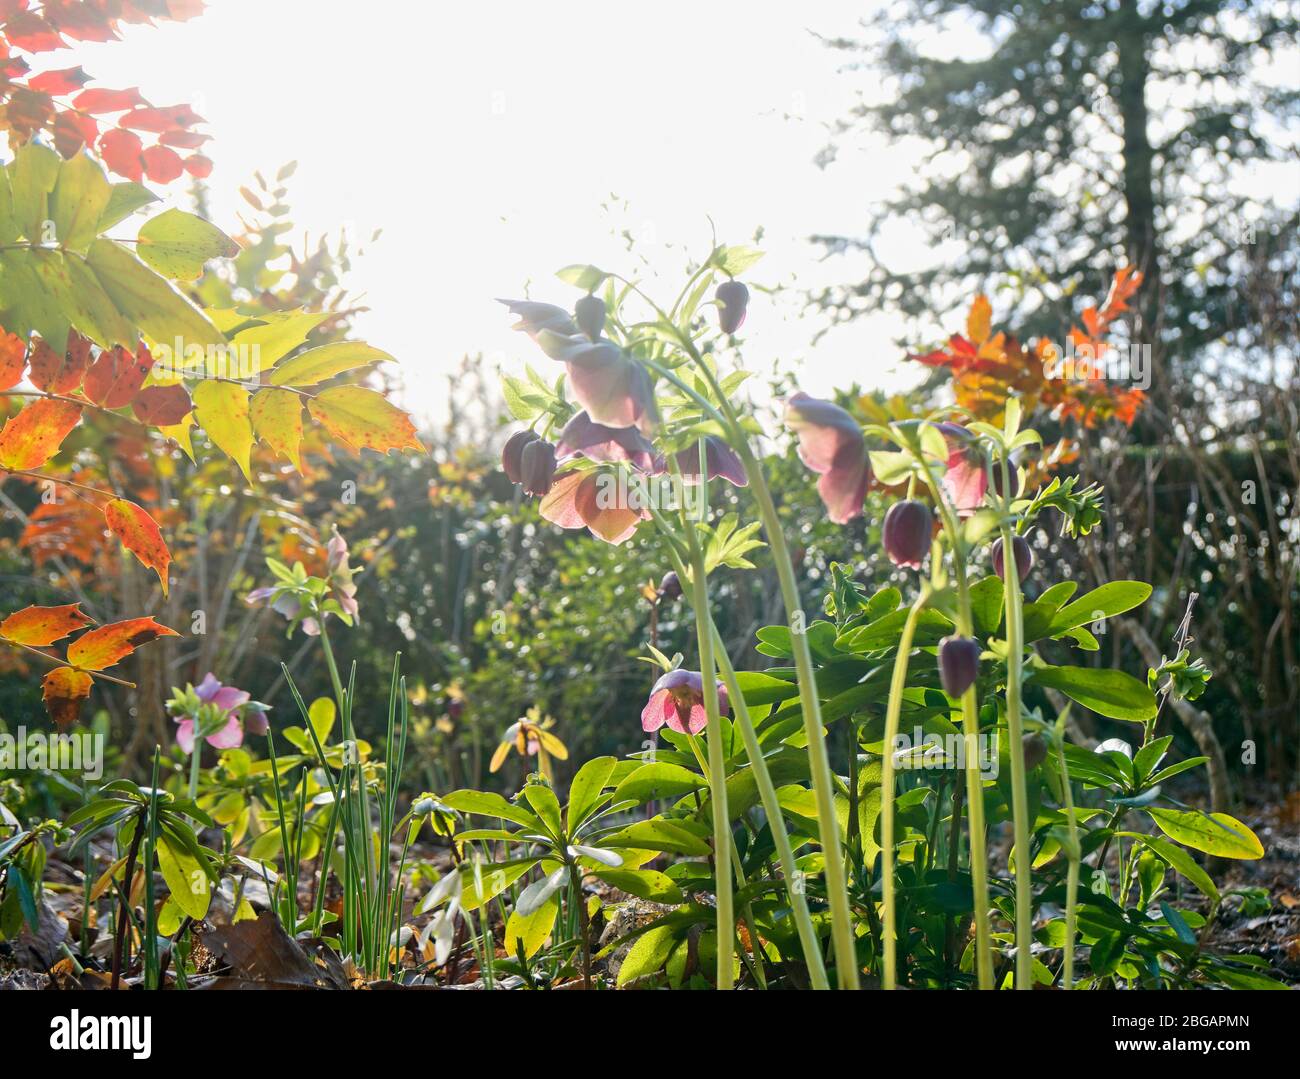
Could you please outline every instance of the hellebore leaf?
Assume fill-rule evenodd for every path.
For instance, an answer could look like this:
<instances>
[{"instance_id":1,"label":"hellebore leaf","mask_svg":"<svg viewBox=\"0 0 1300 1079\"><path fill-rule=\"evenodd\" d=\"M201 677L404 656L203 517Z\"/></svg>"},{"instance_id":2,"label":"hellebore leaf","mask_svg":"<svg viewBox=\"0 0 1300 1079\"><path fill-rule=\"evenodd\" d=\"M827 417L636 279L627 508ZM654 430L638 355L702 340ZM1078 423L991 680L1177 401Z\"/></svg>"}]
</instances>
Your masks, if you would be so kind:
<instances>
[{"instance_id":1,"label":"hellebore leaf","mask_svg":"<svg viewBox=\"0 0 1300 1079\"><path fill-rule=\"evenodd\" d=\"M1235 859L1252 860L1263 857L1264 851L1259 839L1249 827L1225 813L1205 813L1194 810L1180 810L1150 807L1147 812L1163 832L1177 842L1212 855Z\"/></svg>"},{"instance_id":2,"label":"hellebore leaf","mask_svg":"<svg viewBox=\"0 0 1300 1079\"><path fill-rule=\"evenodd\" d=\"M1066 666L1050 666L1034 670L1032 678L1037 684L1058 690L1081 705L1109 718L1138 722L1144 722L1154 717L1157 711L1157 702L1154 694L1145 684L1123 671L1107 669Z\"/></svg>"}]
</instances>

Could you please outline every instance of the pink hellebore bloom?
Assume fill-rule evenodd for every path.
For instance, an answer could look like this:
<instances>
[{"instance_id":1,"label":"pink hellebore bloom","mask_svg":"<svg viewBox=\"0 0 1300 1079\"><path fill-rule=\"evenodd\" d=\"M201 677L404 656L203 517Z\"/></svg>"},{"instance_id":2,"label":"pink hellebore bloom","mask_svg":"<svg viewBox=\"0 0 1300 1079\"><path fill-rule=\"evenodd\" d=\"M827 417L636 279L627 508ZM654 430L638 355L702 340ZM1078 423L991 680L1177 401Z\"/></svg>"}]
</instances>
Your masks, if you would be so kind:
<instances>
[{"instance_id":1,"label":"pink hellebore bloom","mask_svg":"<svg viewBox=\"0 0 1300 1079\"><path fill-rule=\"evenodd\" d=\"M699 734L707 727L707 715L703 701L703 682L701 673L680 669L667 672L658 679L642 712L642 723L644 732L654 732L666 724L670 729L679 733ZM729 713L729 701L725 687L719 681L718 686L720 713Z\"/></svg>"},{"instance_id":2,"label":"pink hellebore bloom","mask_svg":"<svg viewBox=\"0 0 1300 1079\"><path fill-rule=\"evenodd\" d=\"M195 694L202 703L210 704L227 713L227 724L205 737L208 743L218 749L236 748L242 744L244 732L239 720L238 710L252 698L249 693L232 686L223 686L210 671L195 689ZM194 717L174 716L178 723L177 742L186 754L194 753Z\"/></svg>"},{"instance_id":3,"label":"pink hellebore bloom","mask_svg":"<svg viewBox=\"0 0 1300 1079\"><path fill-rule=\"evenodd\" d=\"M630 504L635 494L611 471L569 471L557 477L550 491L538 506L542 517L565 529L588 528L595 536L612 544L621 544L633 535L641 521L651 517L647 509Z\"/></svg>"},{"instance_id":4,"label":"pink hellebore bloom","mask_svg":"<svg viewBox=\"0 0 1300 1079\"><path fill-rule=\"evenodd\" d=\"M810 469L820 474L818 490L832 521L843 524L862 514L864 501L871 474L861 427L847 411L832 402L813 398L799 391L786 400L784 423L799 436L799 456Z\"/></svg>"},{"instance_id":5,"label":"pink hellebore bloom","mask_svg":"<svg viewBox=\"0 0 1300 1079\"><path fill-rule=\"evenodd\" d=\"M984 456L977 446L975 438L966 428L954 423L944 422L935 425L943 435L948 445L949 453L946 472L941 482L950 502L960 516L969 516L975 513L983 504L988 485L988 475Z\"/></svg>"},{"instance_id":6,"label":"pink hellebore bloom","mask_svg":"<svg viewBox=\"0 0 1300 1079\"><path fill-rule=\"evenodd\" d=\"M653 445L633 426L617 428L595 422L585 410L576 414L561 431L555 455L561 460L576 456L584 456L594 461L609 463L627 461L645 473L652 471L654 464Z\"/></svg>"},{"instance_id":7,"label":"pink hellebore bloom","mask_svg":"<svg viewBox=\"0 0 1300 1079\"><path fill-rule=\"evenodd\" d=\"M748 480L739 456L722 440L713 435L705 438L706 450L706 461L709 478L722 478L737 487L747 487ZM698 441L676 453L676 462L685 483L689 485L698 484L700 480L699 451Z\"/></svg>"}]
</instances>

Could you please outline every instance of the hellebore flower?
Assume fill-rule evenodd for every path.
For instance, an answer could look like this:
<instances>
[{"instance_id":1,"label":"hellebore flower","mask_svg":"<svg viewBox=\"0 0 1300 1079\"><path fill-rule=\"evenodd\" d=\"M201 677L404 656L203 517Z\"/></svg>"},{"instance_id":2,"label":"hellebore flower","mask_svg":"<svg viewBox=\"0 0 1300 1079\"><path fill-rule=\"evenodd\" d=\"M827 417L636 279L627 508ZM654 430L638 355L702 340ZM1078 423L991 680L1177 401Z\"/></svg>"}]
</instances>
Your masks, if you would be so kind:
<instances>
[{"instance_id":1,"label":"hellebore flower","mask_svg":"<svg viewBox=\"0 0 1300 1079\"><path fill-rule=\"evenodd\" d=\"M711 435L705 437L708 476L722 478L737 487L748 487L748 480L742 463L735 451L720 438ZM699 445L697 440L674 456L684 484L695 485L700 483ZM659 471L666 470L661 460Z\"/></svg>"},{"instance_id":2,"label":"hellebore flower","mask_svg":"<svg viewBox=\"0 0 1300 1079\"><path fill-rule=\"evenodd\" d=\"M1027 541L1021 535L1013 535L1012 546L1019 579L1022 583L1030 572L1034 564L1034 555ZM1002 539L998 538L991 547L991 560L995 574L1005 581L1004 570L1004 551Z\"/></svg>"},{"instance_id":3,"label":"hellebore flower","mask_svg":"<svg viewBox=\"0 0 1300 1079\"><path fill-rule=\"evenodd\" d=\"M519 484L522 478L521 461L524 448L530 443L537 440L539 436L529 428L512 434L503 447L501 461L503 470L512 483Z\"/></svg>"},{"instance_id":4,"label":"hellebore flower","mask_svg":"<svg viewBox=\"0 0 1300 1079\"><path fill-rule=\"evenodd\" d=\"M897 566L919 570L930 548L933 530L932 515L927 504L914 500L902 500L891 506L884 519L882 530L883 545L891 561Z\"/></svg>"},{"instance_id":5,"label":"hellebore flower","mask_svg":"<svg viewBox=\"0 0 1300 1079\"><path fill-rule=\"evenodd\" d=\"M865 443L858 423L847 411L831 402L813 398L801 392L786 399L784 421L799 437L799 456L811 470L821 474L817 489L833 522L843 524L862 514L865 495L870 479L870 470Z\"/></svg>"},{"instance_id":6,"label":"hellebore flower","mask_svg":"<svg viewBox=\"0 0 1300 1079\"><path fill-rule=\"evenodd\" d=\"M938 651L938 662L941 684L949 697L958 698L974 683L978 675L981 649L977 642L969 638L952 635L940 640Z\"/></svg>"},{"instance_id":7,"label":"hellebore flower","mask_svg":"<svg viewBox=\"0 0 1300 1079\"><path fill-rule=\"evenodd\" d=\"M551 716L541 720L539 709L532 707L504 732L491 760L489 770L493 774L501 767L512 747L522 756L536 756L541 754L541 761L546 762L548 757L564 760L568 755L567 746L550 730L556 722Z\"/></svg>"},{"instance_id":8,"label":"hellebore flower","mask_svg":"<svg viewBox=\"0 0 1300 1079\"><path fill-rule=\"evenodd\" d=\"M700 673L676 668L667 672L658 679L642 712L642 724L644 732L655 732L666 723L669 729L681 733L698 734L707 727L707 715L703 701L703 681ZM718 686L720 713L729 713L729 700L724 685L719 681Z\"/></svg>"},{"instance_id":9,"label":"hellebore flower","mask_svg":"<svg viewBox=\"0 0 1300 1079\"><path fill-rule=\"evenodd\" d=\"M606 305L601 299L593 295L587 295L578 300L575 306L575 319L580 329L593 341L598 340L603 332L606 319Z\"/></svg>"},{"instance_id":10,"label":"hellebore flower","mask_svg":"<svg viewBox=\"0 0 1300 1079\"><path fill-rule=\"evenodd\" d=\"M534 496L546 496L552 488L556 466L556 446L540 438L529 442L523 447L520 464L520 482L525 492Z\"/></svg>"},{"instance_id":11,"label":"hellebore flower","mask_svg":"<svg viewBox=\"0 0 1300 1079\"><path fill-rule=\"evenodd\" d=\"M573 335L578 333L578 327L567 311L556 305L538 302L501 299L497 300L506 306L512 314L518 316L520 321L512 328L525 332L534 337L544 330L565 335Z\"/></svg>"},{"instance_id":12,"label":"hellebore flower","mask_svg":"<svg viewBox=\"0 0 1300 1079\"><path fill-rule=\"evenodd\" d=\"M605 338L591 338L584 334L564 310L553 305L521 301L501 300L520 320L514 327L530 334L551 359L564 363L573 395L595 422L614 428L636 426L646 431L655 418L655 405L649 376L640 365L632 361L620 347Z\"/></svg>"},{"instance_id":13,"label":"hellebore flower","mask_svg":"<svg viewBox=\"0 0 1300 1079\"><path fill-rule=\"evenodd\" d=\"M594 471L571 471L556 479L549 493L540 503L539 511L544 518L565 529L587 528L599 538L613 544L620 544L632 536L641 521L650 516L646 509L629 505L619 494L627 490L617 482L618 476Z\"/></svg>"},{"instance_id":14,"label":"hellebore flower","mask_svg":"<svg viewBox=\"0 0 1300 1079\"><path fill-rule=\"evenodd\" d=\"M668 571L663 577L659 586L657 594L659 600L665 600L672 603L683 594L681 582L676 572Z\"/></svg>"},{"instance_id":15,"label":"hellebore flower","mask_svg":"<svg viewBox=\"0 0 1300 1079\"><path fill-rule=\"evenodd\" d=\"M556 453L559 460L581 455L595 461L609 463L626 460L644 472L651 472L654 467L653 445L634 427L610 427L593 421L585 410L576 414L561 431Z\"/></svg>"},{"instance_id":16,"label":"hellebore flower","mask_svg":"<svg viewBox=\"0 0 1300 1079\"><path fill-rule=\"evenodd\" d=\"M945 437L949 452L947 467L942 484L954 508L960 516L970 516L982 506L988 486L988 476L984 454L980 449L974 436L965 428L957 424L944 422L935 425Z\"/></svg>"},{"instance_id":17,"label":"hellebore flower","mask_svg":"<svg viewBox=\"0 0 1300 1079\"><path fill-rule=\"evenodd\" d=\"M715 292L715 297L718 307L718 317L720 329L726 334L735 334L745 320L750 292L743 283L731 279L719 285Z\"/></svg>"},{"instance_id":18,"label":"hellebore flower","mask_svg":"<svg viewBox=\"0 0 1300 1079\"><path fill-rule=\"evenodd\" d=\"M229 749L241 746L245 732L240 720L239 711L251 702L251 694L232 686L224 686L210 671L197 686L187 685L186 691L175 691L167 706L178 726L176 734L177 742L185 753L192 754L195 749L196 723L208 743L218 749ZM250 714L257 714L265 724L265 706L253 702L257 707L250 707Z\"/></svg>"}]
</instances>

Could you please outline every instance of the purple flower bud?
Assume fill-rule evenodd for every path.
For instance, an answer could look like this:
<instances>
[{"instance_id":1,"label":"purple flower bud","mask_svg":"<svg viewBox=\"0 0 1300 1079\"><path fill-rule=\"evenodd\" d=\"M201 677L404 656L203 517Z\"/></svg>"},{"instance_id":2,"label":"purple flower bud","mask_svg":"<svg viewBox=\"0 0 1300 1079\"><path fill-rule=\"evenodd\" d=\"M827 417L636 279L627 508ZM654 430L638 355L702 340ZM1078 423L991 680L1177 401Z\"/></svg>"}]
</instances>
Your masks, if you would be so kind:
<instances>
[{"instance_id":1,"label":"purple flower bud","mask_svg":"<svg viewBox=\"0 0 1300 1079\"><path fill-rule=\"evenodd\" d=\"M577 301L575 308L575 318L579 327L593 342L599 340L604 328L606 317L606 306L601 299L593 295L587 295Z\"/></svg>"},{"instance_id":2,"label":"purple flower bud","mask_svg":"<svg viewBox=\"0 0 1300 1079\"><path fill-rule=\"evenodd\" d=\"M992 468L992 486L999 497L1003 496L1002 468L1000 461L994 461ZM1019 494L1020 488L1019 474L1014 465L1008 465L1008 471L1010 479L1011 495L1013 499Z\"/></svg>"},{"instance_id":3,"label":"purple flower bud","mask_svg":"<svg viewBox=\"0 0 1300 1079\"><path fill-rule=\"evenodd\" d=\"M243 725L245 733L251 735L266 735L269 729L268 717L264 711L250 709L245 711L243 717Z\"/></svg>"},{"instance_id":4,"label":"purple flower bud","mask_svg":"<svg viewBox=\"0 0 1300 1079\"><path fill-rule=\"evenodd\" d=\"M958 698L974 683L978 675L981 649L977 642L969 638L952 635L941 639L938 651L938 662L941 684L949 697Z\"/></svg>"},{"instance_id":5,"label":"purple flower bud","mask_svg":"<svg viewBox=\"0 0 1300 1079\"><path fill-rule=\"evenodd\" d=\"M673 571L669 571L663 577L659 586L658 592L659 600L674 601L682 595L682 587L678 575Z\"/></svg>"},{"instance_id":6,"label":"purple flower bud","mask_svg":"<svg viewBox=\"0 0 1300 1079\"><path fill-rule=\"evenodd\" d=\"M1026 540L1021 535L1014 535L1012 545L1019 579L1022 583L1030 572L1034 564L1034 556L1032 550ZM1003 543L999 537L991 547L991 558L993 570L999 578L1005 580Z\"/></svg>"},{"instance_id":7,"label":"purple flower bud","mask_svg":"<svg viewBox=\"0 0 1300 1079\"><path fill-rule=\"evenodd\" d=\"M463 714L465 705L463 699L459 698L450 698L447 702L447 714L450 719L454 721L459 720Z\"/></svg>"},{"instance_id":8,"label":"purple flower bud","mask_svg":"<svg viewBox=\"0 0 1300 1079\"><path fill-rule=\"evenodd\" d=\"M554 444L539 438L528 443L524 448L521 456L520 481L525 493L536 496L544 496L549 493L553 482L556 464L556 456Z\"/></svg>"},{"instance_id":9,"label":"purple flower bud","mask_svg":"<svg viewBox=\"0 0 1300 1079\"><path fill-rule=\"evenodd\" d=\"M524 448L539 437L531 430L526 429L517 432L508 439L502 451L501 461L503 470L512 483L520 484L522 475L522 456Z\"/></svg>"},{"instance_id":10,"label":"purple flower bud","mask_svg":"<svg viewBox=\"0 0 1300 1079\"><path fill-rule=\"evenodd\" d=\"M1047 744L1042 735L1037 733L1031 733L1022 738L1022 752L1026 769L1031 770L1043 763L1047 754Z\"/></svg>"},{"instance_id":11,"label":"purple flower bud","mask_svg":"<svg viewBox=\"0 0 1300 1079\"><path fill-rule=\"evenodd\" d=\"M718 305L719 326L724 333L735 334L743 323L746 315L749 293L747 287L741 282L730 280L719 285L715 293L715 299Z\"/></svg>"},{"instance_id":12,"label":"purple flower bud","mask_svg":"<svg viewBox=\"0 0 1300 1079\"><path fill-rule=\"evenodd\" d=\"M883 543L890 560L897 566L919 570L931 544L933 526L931 512L927 504L914 500L903 500L894 504L886 514L882 528Z\"/></svg>"}]
</instances>

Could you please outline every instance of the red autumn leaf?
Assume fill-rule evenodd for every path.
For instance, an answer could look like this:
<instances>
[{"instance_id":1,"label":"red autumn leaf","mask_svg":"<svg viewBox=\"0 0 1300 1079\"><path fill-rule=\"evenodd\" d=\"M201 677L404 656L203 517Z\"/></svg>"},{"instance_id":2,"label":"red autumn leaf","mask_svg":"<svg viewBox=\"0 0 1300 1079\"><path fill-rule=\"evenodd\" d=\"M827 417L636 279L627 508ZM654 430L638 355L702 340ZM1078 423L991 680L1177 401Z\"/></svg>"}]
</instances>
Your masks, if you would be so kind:
<instances>
[{"instance_id":1,"label":"red autumn leaf","mask_svg":"<svg viewBox=\"0 0 1300 1079\"><path fill-rule=\"evenodd\" d=\"M138 136L131 132L118 128L113 128L103 134L99 142L100 152L105 162L112 171L128 179L138 182L143 179L142 144Z\"/></svg>"},{"instance_id":2,"label":"red autumn leaf","mask_svg":"<svg viewBox=\"0 0 1300 1079\"><path fill-rule=\"evenodd\" d=\"M30 363L30 380L38 389L57 394L69 394L80 386L89 362L91 341L70 330L63 355L59 354L50 343L41 338L35 338Z\"/></svg>"},{"instance_id":3,"label":"red autumn leaf","mask_svg":"<svg viewBox=\"0 0 1300 1079\"><path fill-rule=\"evenodd\" d=\"M198 179L204 179L210 175L213 165L212 161L203 154L195 154L185 159L184 168L190 175Z\"/></svg>"},{"instance_id":4,"label":"red autumn leaf","mask_svg":"<svg viewBox=\"0 0 1300 1079\"><path fill-rule=\"evenodd\" d=\"M169 426L180 423L193 409L192 401L184 386L178 383L170 385L156 385L147 387L141 391L132 403L133 412L140 422L154 426Z\"/></svg>"},{"instance_id":5,"label":"red autumn leaf","mask_svg":"<svg viewBox=\"0 0 1300 1079\"><path fill-rule=\"evenodd\" d=\"M18 12L26 10L29 5L29 0L0 0L0 23L4 23Z\"/></svg>"},{"instance_id":6,"label":"red autumn leaf","mask_svg":"<svg viewBox=\"0 0 1300 1079\"><path fill-rule=\"evenodd\" d=\"M81 629L93 624L93 620L82 612L78 603L45 607L30 606L11 614L0 623L0 637L9 642L34 647L45 647Z\"/></svg>"},{"instance_id":7,"label":"red autumn leaf","mask_svg":"<svg viewBox=\"0 0 1300 1079\"><path fill-rule=\"evenodd\" d=\"M140 617L102 626L85 633L68 647L67 656L68 662L83 670L100 671L112 666L133 653L136 648L164 636L180 636L175 631L157 622L151 617Z\"/></svg>"},{"instance_id":8,"label":"red autumn leaf","mask_svg":"<svg viewBox=\"0 0 1300 1079\"><path fill-rule=\"evenodd\" d=\"M77 41L106 42L116 39L115 21L104 8L103 3L87 3L82 0L45 0L43 7L47 20L66 36Z\"/></svg>"},{"instance_id":9,"label":"red autumn leaf","mask_svg":"<svg viewBox=\"0 0 1300 1079\"><path fill-rule=\"evenodd\" d=\"M158 573L164 596L168 590L168 568L171 561L171 556L157 524L143 508L125 499L117 498L108 502L104 507L104 519L110 529L143 565Z\"/></svg>"},{"instance_id":10,"label":"red autumn leaf","mask_svg":"<svg viewBox=\"0 0 1300 1079\"><path fill-rule=\"evenodd\" d=\"M152 366L152 358L146 349L141 345L138 355L134 356L125 348L118 346L102 352L84 377L83 391L88 399L97 404L110 409L123 407L132 401L141 388Z\"/></svg>"},{"instance_id":11,"label":"red autumn leaf","mask_svg":"<svg viewBox=\"0 0 1300 1079\"><path fill-rule=\"evenodd\" d=\"M58 667L46 674L42 681L42 698L48 713L60 730L70 727L78 718L82 704L89 696L92 685L92 676L70 667Z\"/></svg>"},{"instance_id":12,"label":"red autumn leaf","mask_svg":"<svg viewBox=\"0 0 1300 1079\"><path fill-rule=\"evenodd\" d=\"M34 53L51 51L65 46L57 31L41 16L31 11L20 11L5 21L4 33L12 45L24 51Z\"/></svg>"},{"instance_id":13,"label":"red autumn leaf","mask_svg":"<svg viewBox=\"0 0 1300 1079\"><path fill-rule=\"evenodd\" d=\"M179 177L183 171L182 159L173 150L163 145L154 145L143 152L143 160L146 174L154 183L165 184L170 183Z\"/></svg>"},{"instance_id":14,"label":"red autumn leaf","mask_svg":"<svg viewBox=\"0 0 1300 1079\"><path fill-rule=\"evenodd\" d=\"M85 85L91 79L79 65L63 69L45 71L27 80L27 84L31 89L57 96L67 95Z\"/></svg>"},{"instance_id":15,"label":"red autumn leaf","mask_svg":"<svg viewBox=\"0 0 1300 1079\"><path fill-rule=\"evenodd\" d=\"M94 88L84 91L72 99L72 104L81 111L95 114L119 112L135 108L144 104L144 100L137 88L118 90L103 88Z\"/></svg>"},{"instance_id":16,"label":"red autumn leaf","mask_svg":"<svg viewBox=\"0 0 1300 1079\"><path fill-rule=\"evenodd\" d=\"M68 401L52 399L41 399L30 404L8 420L0 432L0 468L12 471L23 471L39 468L57 453L62 441L78 422L82 411L81 406Z\"/></svg>"},{"instance_id":17,"label":"red autumn leaf","mask_svg":"<svg viewBox=\"0 0 1300 1079\"><path fill-rule=\"evenodd\" d=\"M21 381L26 361L26 346L24 341L16 335L0 329L0 390L9 389Z\"/></svg>"},{"instance_id":18,"label":"red autumn leaf","mask_svg":"<svg viewBox=\"0 0 1300 1079\"><path fill-rule=\"evenodd\" d=\"M5 110L4 118L7 125L23 135L30 135L46 126L55 115L55 106L49 95L29 90L25 87L16 86L13 90Z\"/></svg>"},{"instance_id":19,"label":"red autumn leaf","mask_svg":"<svg viewBox=\"0 0 1300 1079\"><path fill-rule=\"evenodd\" d=\"M177 128L187 128L204 120L186 104L164 107L147 107L137 108L119 118L118 122L121 127L139 131L145 131L159 134Z\"/></svg>"},{"instance_id":20,"label":"red autumn leaf","mask_svg":"<svg viewBox=\"0 0 1300 1079\"><path fill-rule=\"evenodd\" d=\"M56 118L53 129L53 138L56 150L66 159L70 159L85 146L92 146L100 134L98 124L92 117L69 111L61 111Z\"/></svg>"},{"instance_id":21,"label":"red autumn leaf","mask_svg":"<svg viewBox=\"0 0 1300 1079\"><path fill-rule=\"evenodd\" d=\"M196 149L210 140L211 136L207 134L188 130L173 130L162 133L158 141L165 145L185 149Z\"/></svg>"}]
</instances>

